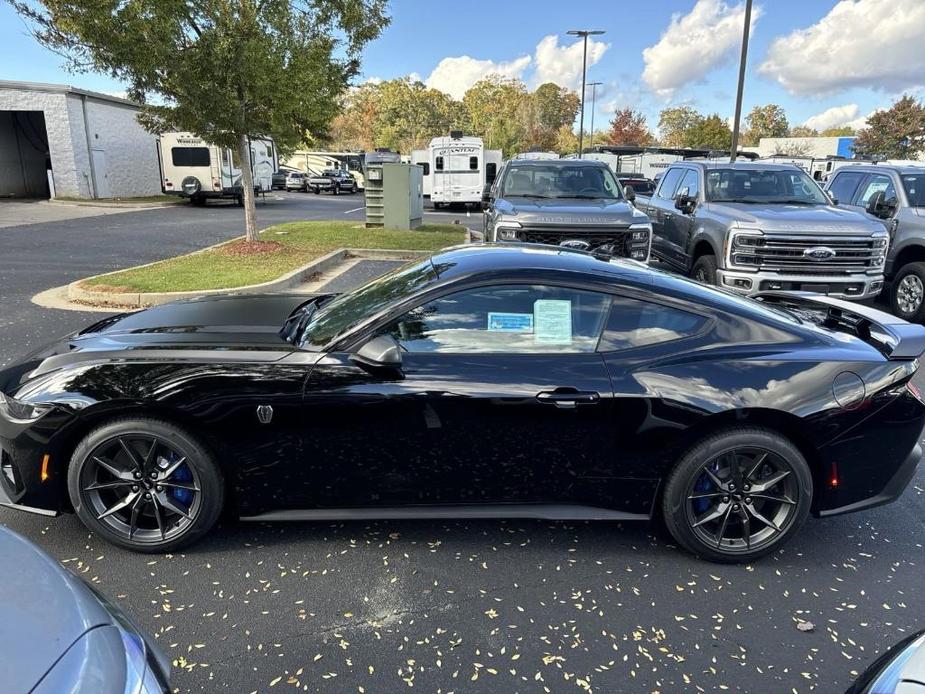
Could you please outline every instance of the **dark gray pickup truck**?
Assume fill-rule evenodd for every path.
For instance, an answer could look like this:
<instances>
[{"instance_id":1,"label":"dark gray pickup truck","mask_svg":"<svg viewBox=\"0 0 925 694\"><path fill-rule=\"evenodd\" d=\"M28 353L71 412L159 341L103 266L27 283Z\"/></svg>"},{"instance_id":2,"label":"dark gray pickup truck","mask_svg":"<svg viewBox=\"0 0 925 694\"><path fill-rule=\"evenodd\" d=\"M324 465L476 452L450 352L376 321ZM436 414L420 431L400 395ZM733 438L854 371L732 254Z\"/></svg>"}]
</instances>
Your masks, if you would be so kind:
<instances>
[{"instance_id":1,"label":"dark gray pickup truck","mask_svg":"<svg viewBox=\"0 0 925 694\"><path fill-rule=\"evenodd\" d=\"M847 299L867 299L881 292L889 236L881 224L850 208L838 207L805 172L792 164L735 163L685 161L670 165L652 197L637 196L635 204L651 218L653 227L652 255L677 270L702 281L744 293L769 290L811 291Z\"/></svg>"},{"instance_id":2,"label":"dark gray pickup truck","mask_svg":"<svg viewBox=\"0 0 925 694\"><path fill-rule=\"evenodd\" d=\"M865 214L871 219L882 223L891 237L884 270L885 278L889 285L889 299L894 314L910 322L925 322L925 162L920 166L870 165L853 165L840 167L829 180L826 189L841 205Z\"/></svg>"},{"instance_id":3,"label":"dark gray pickup truck","mask_svg":"<svg viewBox=\"0 0 925 694\"><path fill-rule=\"evenodd\" d=\"M493 184L486 188L483 198L485 240L498 243L513 242L552 245L635 259L644 262L648 260L651 240L651 226L646 215L633 207L609 167L601 162L582 160L532 160L519 159L508 161L502 168Z\"/></svg>"}]
</instances>

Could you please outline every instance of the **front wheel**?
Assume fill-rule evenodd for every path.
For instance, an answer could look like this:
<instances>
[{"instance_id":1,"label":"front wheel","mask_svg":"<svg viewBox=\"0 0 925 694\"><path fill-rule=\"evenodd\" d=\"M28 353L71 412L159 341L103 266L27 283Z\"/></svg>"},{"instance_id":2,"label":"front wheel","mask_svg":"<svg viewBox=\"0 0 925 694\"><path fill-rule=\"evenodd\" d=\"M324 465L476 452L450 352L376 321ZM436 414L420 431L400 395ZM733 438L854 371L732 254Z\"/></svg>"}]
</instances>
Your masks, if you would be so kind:
<instances>
[{"instance_id":1,"label":"front wheel","mask_svg":"<svg viewBox=\"0 0 925 694\"><path fill-rule=\"evenodd\" d=\"M662 501L662 513L667 528L676 541L690 551L708 560L724 563L748 562L777 550L799 529L809 513L813 493L811 473L804 457L792 443L773 431L756 427L732 427L702 440L684 455L668 479Z\"/></svg>"},{"instance_id":2,"label":"front wheel","mask_svg":"<svg viewBox=\"0 0 925 694\"><path fill-rule=\"evenodd\" d=\"M890 301L892 310L895 315L909 322L921 323L925 321L925 262L913 262L902 266L892 282L890 289Z\"/></svg>"},{"instance_id":3,"label":"front wheel","mask_svg":"<svg viewBox=\"0 0 925 694\"><path fill-rule=\"evenodd\" d=\"M166 422L145 418L116 420L91 432L77 447L72 457L68 473L68 491L75 512L89 529L115 545L138 552L155 553L173 551L198 539L214 525L222 509L224 484L220 470L207 450L186 432Z\"/></svg>"},{"instance_id":4,"label":"front wheel","mask_svg":"<svg viewBox=\"0 0 925 694\"><path fill-rule=\"evenodd\" d=\"M712 285L716 285L716 270L717 268L715 256L711 255L703 255L696 260L691 270L691 277L697 281L705 284Z\"/></svg>"}]
</instances>

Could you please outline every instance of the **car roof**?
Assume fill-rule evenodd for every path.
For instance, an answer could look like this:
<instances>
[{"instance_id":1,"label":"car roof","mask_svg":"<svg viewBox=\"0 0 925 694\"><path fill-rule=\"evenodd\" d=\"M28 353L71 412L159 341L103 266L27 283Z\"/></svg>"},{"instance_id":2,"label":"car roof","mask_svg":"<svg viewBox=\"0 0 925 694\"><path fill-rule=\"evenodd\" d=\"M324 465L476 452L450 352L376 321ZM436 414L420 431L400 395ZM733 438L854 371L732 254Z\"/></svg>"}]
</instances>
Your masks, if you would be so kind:
<instances>
[{"instance_id":1,"label":"car roof","mask_svg":"<svg viewBox=\"0 0 925 694\"><path fill-rule=\"evenodd\" d=\"M609 168L606 163L600 161L583 159L513 159L508 162L512 165L530 167L530 166L545 167L556 167L563 168L567 166L573 166L602 167Z\"/></svg>"},{"instance_id":2,"label":"car roof","mask_svg":"<svg viewBox=\"0 0 925 694\"><path fill-rule=\"evenodd\" d=\"M743 162L718 162L683 160L672 164L671 166L680 165L696 166L705 170L728 169L747 171L754 170L783 171L792 171L796 165L789 162L753 162L749 161Z\"/></svg>"},{"instance_id":3,"label":"car roof","mask_svg":"<svg viewBox=\"0 0 925 694\"><path fill-rule=\"evenodd\" d=\"M890 171L905 175L920 175L925 174L925 161L921 166L905 165L875 164L851 164L840 167L832 173L833 176L844 171L859 171L867 173L872 173Z\"/></svg>"}]
</instances>

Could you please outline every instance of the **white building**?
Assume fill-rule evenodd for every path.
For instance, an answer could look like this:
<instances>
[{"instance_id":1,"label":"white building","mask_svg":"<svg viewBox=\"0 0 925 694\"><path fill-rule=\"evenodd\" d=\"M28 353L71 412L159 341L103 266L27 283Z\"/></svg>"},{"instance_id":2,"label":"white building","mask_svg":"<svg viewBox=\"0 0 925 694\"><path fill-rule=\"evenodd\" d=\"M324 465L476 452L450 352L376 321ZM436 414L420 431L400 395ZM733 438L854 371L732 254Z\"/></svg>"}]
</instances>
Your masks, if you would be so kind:
<instances>
[{"instance_id":1,"label":"white building","mask_svg":"<svg viewBox=\"0 0 925 694\"><path fill-rule=\"evenodd\" d=\"M0 81L0 197L45 197L60 196L86 198L132 197L161 194L161 187L155 136L146 132L137 122L138 105L129 100L63 85Z\"/></svg>"},{"instance_id":2,"label":"white building","mask_svg":"<svg viewBox=\"0 0 925 694\"><path fill-rule=\"evenodd\" d=\"M761 138L757 147L745 147L744 150L756 152L762 158L770 157L776 155L784 155L814 158L837 157L854 158L853 146L856 136L842 136L840 137L799 137Z\"/></svg>"}]
</instances>

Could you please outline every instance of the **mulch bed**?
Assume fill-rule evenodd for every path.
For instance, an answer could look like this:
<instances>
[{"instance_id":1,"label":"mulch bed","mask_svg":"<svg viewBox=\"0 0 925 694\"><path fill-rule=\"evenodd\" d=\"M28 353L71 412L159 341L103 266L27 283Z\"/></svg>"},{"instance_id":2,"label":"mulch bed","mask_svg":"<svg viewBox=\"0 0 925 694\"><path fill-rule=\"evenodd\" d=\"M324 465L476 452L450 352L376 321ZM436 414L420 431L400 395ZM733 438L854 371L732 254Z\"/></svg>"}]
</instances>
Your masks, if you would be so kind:
<instances>
[{"instance_id":1,"label":"mulch bed","mask_svg":"<svg viewBox=\"0 0 925 694\"><path fill-rule=\"evenodd\" d=\"M243 256L272 253L280 251L283 247L281 243L274 241L257 241L251 242L243 241L239 241L221 247L217 250L222 254L232 256Z\"/></svg>"}]
</instances>

